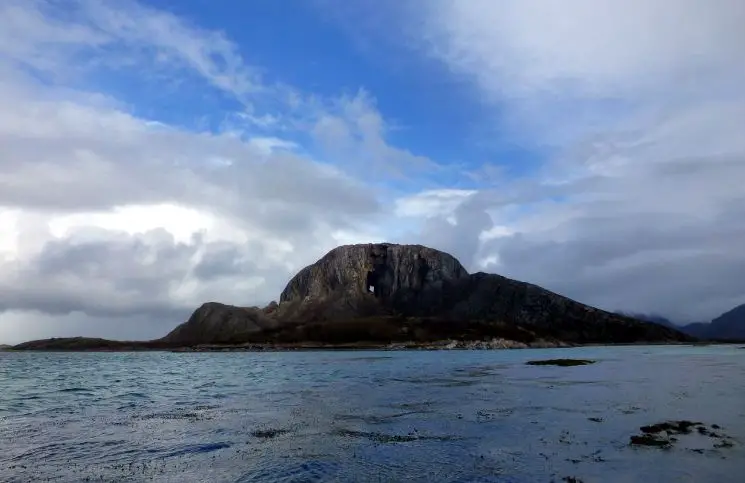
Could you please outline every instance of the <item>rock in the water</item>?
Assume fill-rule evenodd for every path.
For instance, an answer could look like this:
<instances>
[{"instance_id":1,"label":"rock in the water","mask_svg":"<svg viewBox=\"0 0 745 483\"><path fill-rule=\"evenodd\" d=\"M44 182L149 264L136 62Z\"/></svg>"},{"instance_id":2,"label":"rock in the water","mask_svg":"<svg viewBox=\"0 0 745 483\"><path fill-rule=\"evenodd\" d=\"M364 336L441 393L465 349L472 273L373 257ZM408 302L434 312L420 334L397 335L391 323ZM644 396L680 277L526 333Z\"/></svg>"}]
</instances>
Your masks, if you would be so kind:
<instances>
[{"instance_id":1,"label":"rock in the water","mask_svg":"<svg viewBox=\"0 0 745 483\"><path fill-rule=\"evenodd\" d=\"M643 434L645 435L631 436L630 439L630 444L633 445L645 446L664 447L669 447L671 443L670 439L664 437L651 434Z\"/></svg>"},{"instance_id":2,"label":"rock in the water","mask_svg":"<svg viewBox=\"0 0 745 483\"><path fill-rule=\"evenodd\" d=\"M703 423L684 420L668 421L640 427L640 431L643 434L631 436L629 444L639 446L650 446L666 448L670 448L678 441L678 437L695 434L706 437L714 450L733 447L734 443L732 438L726 435L713 431L715 429L722 429L719 425L714 424L708 429ZM703 453L705 449L693 449L692 451L699 453ZM694 427L698 432L693 434Z\"/></svg>"},{"instance_id":3,"label":"rock in the water","mask_svg":"<svg viewBox=\"0 0 745 483\"><path fill-rule=\"evenodd\" d=\"M596 362L591 360L573 359L550 359L548 360L535 360L529 361L525 364L532 365L539 365L537 366L551 365L565 367L588 365Z\"/></svg>"}]
</instances>

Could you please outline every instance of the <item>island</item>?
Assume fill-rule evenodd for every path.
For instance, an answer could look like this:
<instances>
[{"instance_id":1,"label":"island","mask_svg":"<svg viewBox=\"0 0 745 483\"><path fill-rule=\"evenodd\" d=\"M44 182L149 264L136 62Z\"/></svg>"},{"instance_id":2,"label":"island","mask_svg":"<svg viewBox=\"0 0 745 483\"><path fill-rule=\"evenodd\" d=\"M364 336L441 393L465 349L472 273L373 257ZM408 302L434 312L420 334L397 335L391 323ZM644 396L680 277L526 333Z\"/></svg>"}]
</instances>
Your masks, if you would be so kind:
<instances>
[{"instance_id":1,"label":"island","mask_svg":"<svg viewBox=\"0 0 745 483\"><path fill-rule=\"evenodd\" d=\"M38 340L15 345L11 350L251 350L332 348L339 349L426 349L556 347L592 344L687 343L696 339L673 328L594 308L532 284L482 272L469 274L458 260L450 254L425 246L378 243L339 246L316 262L302 269L289 281L277 301L263 307L242 307L213 302L203 303L188 319L162 338L149 341L116 341L82 337Z\"/></svg>"}]
</instances>

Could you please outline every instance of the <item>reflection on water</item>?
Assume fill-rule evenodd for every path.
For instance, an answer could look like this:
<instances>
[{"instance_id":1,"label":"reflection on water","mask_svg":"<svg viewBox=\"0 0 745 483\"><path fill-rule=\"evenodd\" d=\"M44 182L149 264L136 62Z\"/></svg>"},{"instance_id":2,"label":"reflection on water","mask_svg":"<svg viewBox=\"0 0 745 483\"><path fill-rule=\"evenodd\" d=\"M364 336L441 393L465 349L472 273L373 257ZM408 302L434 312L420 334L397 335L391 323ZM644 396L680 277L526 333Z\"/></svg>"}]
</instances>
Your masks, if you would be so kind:
<instances>
[{"instance_id":1,"label":"reflection on water","mask_svg":"<svg viewBox=\"0 0 745 483\"><path fill-rule=\"evenodd\" d=\"M209 481L224 482L389 481L559 481L570 476L586 482L659 481L741 481L745 460L745 352L734 347L625 347L510 351L210 353L0 353L0 481ZM629 441L643 425L686 419L717 426L729 445L696 431L680 436L667 448L630 446ZM596 358L597 364L577 367L526 366L526 360L555 357Z\"/></svg>"}]
</instances>

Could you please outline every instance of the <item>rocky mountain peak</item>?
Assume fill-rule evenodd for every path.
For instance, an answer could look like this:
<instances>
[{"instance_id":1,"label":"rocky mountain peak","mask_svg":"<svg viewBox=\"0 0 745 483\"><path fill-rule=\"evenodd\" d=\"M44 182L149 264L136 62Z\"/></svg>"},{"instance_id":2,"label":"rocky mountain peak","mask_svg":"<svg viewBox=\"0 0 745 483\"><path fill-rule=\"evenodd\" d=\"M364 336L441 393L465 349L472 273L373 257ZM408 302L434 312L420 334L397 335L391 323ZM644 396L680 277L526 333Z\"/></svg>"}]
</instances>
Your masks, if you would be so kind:
<instances>
[{"instance_id":1,"label":"rocky mountain peak","mask_svg":"<svg viewBox=\"0 0 745 483\"><path fill-rule=\"evenodd\" d=\"M291 279L281 294L280 303L299 302L309 299L322 299L332 296L342 296L351 297L369 294L385 304L395 298L397 294L424 290L444 282L468 277L468 273L456 258L446 253L420 245L403 245L387 243L378 244L361 244L340 246L332 250L315 263L306 267Z\"/></svg>"}]
</instances>

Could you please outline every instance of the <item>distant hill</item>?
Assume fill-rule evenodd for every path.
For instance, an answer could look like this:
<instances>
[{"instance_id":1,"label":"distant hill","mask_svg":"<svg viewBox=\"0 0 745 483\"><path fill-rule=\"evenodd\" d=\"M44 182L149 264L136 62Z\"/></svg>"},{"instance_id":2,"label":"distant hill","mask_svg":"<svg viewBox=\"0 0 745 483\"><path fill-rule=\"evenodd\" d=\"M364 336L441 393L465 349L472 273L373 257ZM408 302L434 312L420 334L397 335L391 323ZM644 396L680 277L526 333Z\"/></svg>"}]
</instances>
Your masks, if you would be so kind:
<instances>
[{"instance_id":1,"label":"distant hill","mask_svg":"<svg viewBox=\"0 0 745 483\"><path fill-rule=\"evenodd\" d=\"M722 340L745 341L745 303L723 314L709 322L699 322L682 325L683 324L676 324L664 317L658 315L652 314L618 312L619 314L635 318L642 321L651 322L681 331L693 337L712 340Z\"/></svg>"},{"instance_id":2,"label":"distant hill","mask_svg":"<svg viewBox=\"0 0 745 483\"><path fill-rule=\"evenodd\" d=\"M680 327L684 332L695 337L716 340L722 340L745 341L745 303L725 313L714 319L709 323L695 323Z\"/></svg>"},{"instance_id":3,"label":"distant hill","mask_svg":"<svg viewBox=\"0 0 745 483\"><path fill-rule=\"evenodd\" d=\"M265 307L241 307L209 302L198 308L189 319L160 340L146 342L121 342L84 338L33 341L14 348L32 350L152 349L166 347L191 347L208 344L304 344L309 343L337 345L360 343L386 344L411 342L422 344L445 340L478 341L504 339L530 344L543 342L583 344L589 343L685 342L692 339L669 325L644 323L634 318L611 313L588 306L535 285L492 274L482 273L469 274L457 259L446 253L419 245L382 244L348 245L335 248L315 263L304 268L291 279L280 296L280 300Z\"/></svg>"}]
</instances>

